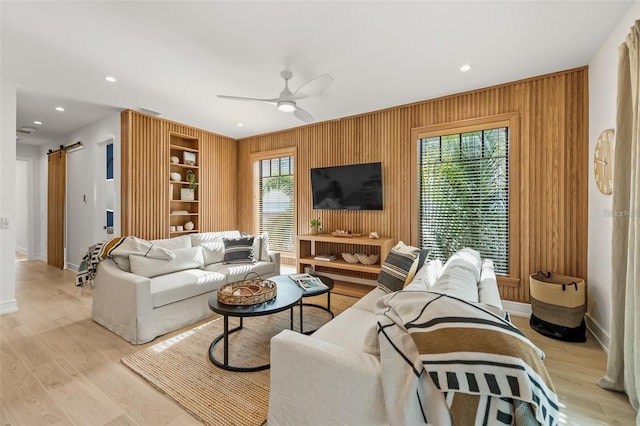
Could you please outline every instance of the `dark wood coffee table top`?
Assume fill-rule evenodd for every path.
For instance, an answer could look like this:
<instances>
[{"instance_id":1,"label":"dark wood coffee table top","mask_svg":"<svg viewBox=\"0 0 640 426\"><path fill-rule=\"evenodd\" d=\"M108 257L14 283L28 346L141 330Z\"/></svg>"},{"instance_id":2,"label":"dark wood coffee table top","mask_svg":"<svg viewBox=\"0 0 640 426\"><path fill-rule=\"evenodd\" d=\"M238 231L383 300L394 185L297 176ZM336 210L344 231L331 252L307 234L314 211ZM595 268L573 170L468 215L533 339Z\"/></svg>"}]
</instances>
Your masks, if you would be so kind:
<instances>
[{"instance_id":1,"label":"dark wood coffee table top","mask_svg":"<svg viewBox=\"0 0 640 426\"><path fill-rule=\"evenodd\" d=\"M295 283L288 278L289 283L283 280L275 280L280 277L272 277L267 279L275 281L277 285L276 297L269 301L253 305L227 305L219 302L217 298L217 291L210 296L208 302L209 306L212 311L222 315L234 317L246 317L267 315L283 311L290 308L299 302L303 294L303 290L298 287Z\"/></svg>"}]
</instances>

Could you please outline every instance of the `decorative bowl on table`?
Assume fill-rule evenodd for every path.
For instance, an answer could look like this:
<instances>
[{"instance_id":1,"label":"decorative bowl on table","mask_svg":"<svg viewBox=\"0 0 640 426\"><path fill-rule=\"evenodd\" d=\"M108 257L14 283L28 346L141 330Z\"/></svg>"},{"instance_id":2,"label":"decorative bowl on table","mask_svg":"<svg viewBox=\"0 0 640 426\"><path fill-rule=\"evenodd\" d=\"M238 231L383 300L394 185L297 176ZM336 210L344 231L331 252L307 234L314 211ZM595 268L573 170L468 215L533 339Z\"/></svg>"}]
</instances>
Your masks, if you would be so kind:
<instances>
[{"instance_id":1,"label":"decorative bowl on table","mask_svg":"<svg viewBox=\"0 0 640 426\"><path fill-rule=\"evenodd\" d=\"M350 263L354 264L359 262L357 255L349 253L342 253L342 256L344 260L348 263Z\"/></svg>"},{"instance_id":2,"label":"decorative bowl on table","mask_svg":"<svg viewBox=\"0 0 640 426\"><path fill-rule=\"evenodd\" d=\"M363 264L367 265L371 265L376 263L377 262L379 258L379 254L374 254L368 255L361 253L357 253L356 255L358 260Z\"/></svg>"}]
</instances>

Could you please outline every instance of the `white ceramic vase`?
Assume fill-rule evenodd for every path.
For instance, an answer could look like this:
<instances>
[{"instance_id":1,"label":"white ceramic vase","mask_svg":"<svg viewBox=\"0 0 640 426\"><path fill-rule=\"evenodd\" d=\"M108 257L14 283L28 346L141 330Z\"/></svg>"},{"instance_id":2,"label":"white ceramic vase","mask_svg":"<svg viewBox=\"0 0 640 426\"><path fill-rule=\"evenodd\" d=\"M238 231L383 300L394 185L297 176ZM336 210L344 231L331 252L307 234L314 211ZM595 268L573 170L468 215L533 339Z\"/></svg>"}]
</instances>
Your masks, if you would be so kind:
<instances>
[{"instance_id":1,"label":"white ceramic vase","mask_svg":"<svg viewBox=\"0 0 640 426\"><path fill-rule=\"evenodd\" d=\"M182 181L182 176L180 173L176 172L172 172L171 174L170 172L170 179L173 181Z\"/></svg>"},{"instance_id":2,"label":"white ceramic vase","mask_svg":"<svg viewBox=\"0 0 640 426\"><path fill-rule=\"evenodd\" d=\"M193 222L189 221L190 222L185 223L184 228L185 230L189 231L193 230L195 226Z\"/></svg>"}]
</instances>

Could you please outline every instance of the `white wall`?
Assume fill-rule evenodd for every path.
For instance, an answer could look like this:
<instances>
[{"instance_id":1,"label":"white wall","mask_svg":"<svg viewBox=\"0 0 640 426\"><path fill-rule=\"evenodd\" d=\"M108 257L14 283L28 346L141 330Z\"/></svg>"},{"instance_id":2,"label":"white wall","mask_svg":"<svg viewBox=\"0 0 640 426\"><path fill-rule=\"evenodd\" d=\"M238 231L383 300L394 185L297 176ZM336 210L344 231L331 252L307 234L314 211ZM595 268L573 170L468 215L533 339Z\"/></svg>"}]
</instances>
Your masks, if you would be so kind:
<instances>
[{"instance_id":1,"label":"white wall","mask_svg":"<svg viewBox=\"0 0 640 426\"><path fill-rule=\"evenodd\" d=\"M15 178L15 198L14 209L20 214L16 214L14 224L16 236L16 250L22 254L27 255L29 250L29 230L30 224L29 217L31 213L29 199L32 192L30 186L31 183L29 161L17 159L16 163Z\"/></svg>"},{"instance_id":2,"label":"white wall","mask_svg":"<svg viewBox=\"0 0 640 426\"><path fill-rule=\"evenodd\" d=\"M612 196L601 194L595 185L593 177L593 162L590 161L588 249L588 305L587 324L606 349L609 344L610 318L611 310L617 308L611 306L611 254L612 220L607 214L612 209ZM640 18L640 1L635 1L629 10L591 61L589 65L589 150L592 159L598 137L605 128L615 128L616 114L618 48L624 40L634 22Z\"/></svg>"},{"instance_id":3,"label":"white wall","mask_svg":"<svg viewBox=\"0 0 640 426\"><path fill-rule=\"evenodd\" d=\"M12 225L14 221L16 212L14 204L15 196L16 136L16 85L12 82L2 79L0 83L0 218L7 218L8 228L0 227L0 314L16 311L18 307L15 297L15 231Z\"/></svg>"},{"instance_id":4,"label":"white wall","mask_svg":"<svg viewBox=\"0 0 640 426\"><path fill-rule=\"evenodd\" d=\"M95 228L102 225L103 221L102 216L96 218L94 205L96 194L96 187L99 180L104 180L104 176L98 176L96 161L97 152L96 145L110 138L114 139L114 196L115 200L114 213L114 236L120 234L120 114L117 113L77 131L67 137L64 144L68 145L80 140L84 145L83 149L67 153L67 201L66 210L67 222L66 233L67 265L69 269L77 270L82 257L86 252L88 247L94 243Z\"/></svg>"}]
</instances>

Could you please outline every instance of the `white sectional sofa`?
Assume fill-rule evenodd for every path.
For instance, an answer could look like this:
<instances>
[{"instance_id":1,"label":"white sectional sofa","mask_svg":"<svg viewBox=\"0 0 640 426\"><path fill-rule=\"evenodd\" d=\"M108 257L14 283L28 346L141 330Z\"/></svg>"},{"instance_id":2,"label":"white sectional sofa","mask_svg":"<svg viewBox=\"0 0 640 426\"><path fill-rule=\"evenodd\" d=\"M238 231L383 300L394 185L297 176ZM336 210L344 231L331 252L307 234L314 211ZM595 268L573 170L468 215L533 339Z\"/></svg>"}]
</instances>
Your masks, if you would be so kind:
<instances>
[{"instance_id":1,"label":"white sectional sofa","mask_svg":"<svg viewBox=\"0 0 640 426\"><path fill-rule=\"evenodd\" d=\"M107 259L99 263L94 281L92 316L95 321L134 344L146 343L159 336L203 319L212 314L207 302L212 292L225 284L253 277L255 273L264 278L280 274L280 253L268 251L268 234L263 234L255 237L253 247L255 262L229 264L224 262L225 248L223 238L240 238L240 231L224 231L192 234L168 239L151 241L157 246L172 251L175 256L173 260L153 259L142 256L118 256Z\"/></svg>"},{"instance_id":2,"label":"white sectional sofa","mask_svg":"<svg viewBox=\"0 0 640 426\"><path fill-rule=\"evenodd\" d=\"M268 418L268 425L382 425L389 424L384 404L379 355L368 352L367 335L376 331L376 303L386 292L378 287L309 336L286 330L271 339L271 385ZM436 261L430 262L421 268L411 282L402 291L429 291L445 293L467 300L483 303L501 310L502 306L492 262L486 259L472 268L480 272L475 278L463 264L468 261L463 252L461 256L453 255L445 265Z\"/></svg>"}]
</instances>

